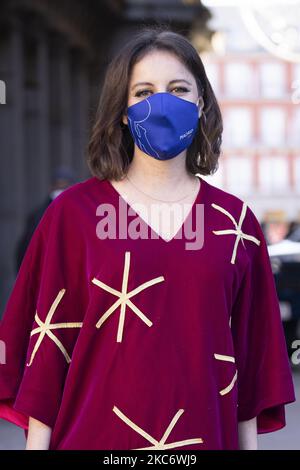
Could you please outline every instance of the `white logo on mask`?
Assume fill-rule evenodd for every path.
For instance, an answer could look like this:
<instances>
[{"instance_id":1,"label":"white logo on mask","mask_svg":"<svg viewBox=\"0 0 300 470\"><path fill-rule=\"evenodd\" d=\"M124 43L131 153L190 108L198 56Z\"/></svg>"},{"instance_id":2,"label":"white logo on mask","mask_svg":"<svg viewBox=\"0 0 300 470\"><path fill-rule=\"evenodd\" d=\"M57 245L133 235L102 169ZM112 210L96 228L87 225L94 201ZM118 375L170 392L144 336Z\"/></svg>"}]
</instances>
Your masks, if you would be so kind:
<instances>
[{"instance_id":1,"label":"white logo on mask","mask_svg":"<svg viewBox=\"0 0 300 470\"><path fill-rule=\"evenodd\" d=\"M191 129L185 133L181 135L180 136L180 140L181 140L187 137L192 133L194 129L193 128Z\"/></svg>"}]
</instances>

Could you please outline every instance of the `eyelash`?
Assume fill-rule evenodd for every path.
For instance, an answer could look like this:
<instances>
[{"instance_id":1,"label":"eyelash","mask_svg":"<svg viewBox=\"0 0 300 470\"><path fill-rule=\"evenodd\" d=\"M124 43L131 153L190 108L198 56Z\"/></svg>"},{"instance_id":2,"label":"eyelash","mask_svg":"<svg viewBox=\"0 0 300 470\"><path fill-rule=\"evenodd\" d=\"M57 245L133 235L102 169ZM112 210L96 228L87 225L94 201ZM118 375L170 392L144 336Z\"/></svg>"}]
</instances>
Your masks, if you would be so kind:
<instances>
[{"instance_id":1,"label":"eyelash","mask_svg":"<svg viewBox=\"0 0 300 470\"><path fill-rule=\"evenodd\" d=\"M143 90L141 90L137 92L136 91L135 97L141 97L142 95L142 93L147 92L151 92L151 90L147 89ZM190 90L186 89L188 88L182 87L176 87L172 90L181 90L181 92L189 92Z\"/></svg>"}]
</instances>

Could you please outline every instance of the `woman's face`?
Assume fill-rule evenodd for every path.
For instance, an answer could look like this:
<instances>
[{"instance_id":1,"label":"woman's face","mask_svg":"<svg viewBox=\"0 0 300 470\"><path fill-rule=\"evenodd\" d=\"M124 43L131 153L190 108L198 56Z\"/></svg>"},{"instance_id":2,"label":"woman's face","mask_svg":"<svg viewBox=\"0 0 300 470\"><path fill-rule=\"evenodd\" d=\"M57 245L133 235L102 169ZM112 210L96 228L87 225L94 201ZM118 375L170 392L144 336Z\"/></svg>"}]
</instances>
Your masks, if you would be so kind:
<instances>
[{"instance_id":1,"label":"woman's face","mask_svg":"<svg viewBox=\"0 0 300 470\"><path fill-rule=\"evenodd\" d=\"M138 62L133 67L128 89L128 107L139 102L155 93L164 92L168 92L183 99L199 104L199 117L203 106L203 99L199 95L195 78L180 60L173 54L166 51L155 50L147 54ZM122 121L127 124L127 118L125 114Z\"/></svg>"}]
</instances>

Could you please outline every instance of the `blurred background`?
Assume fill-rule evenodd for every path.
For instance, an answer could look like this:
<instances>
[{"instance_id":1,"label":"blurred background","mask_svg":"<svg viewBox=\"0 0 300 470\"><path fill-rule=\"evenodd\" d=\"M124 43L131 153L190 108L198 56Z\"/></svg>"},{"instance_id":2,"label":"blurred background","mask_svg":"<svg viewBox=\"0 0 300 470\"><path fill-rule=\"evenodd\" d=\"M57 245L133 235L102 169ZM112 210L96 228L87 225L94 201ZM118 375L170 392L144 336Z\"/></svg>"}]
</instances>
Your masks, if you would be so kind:
<instances>
[{"instance_id":1,"label":"blurred background","mask_svg":"<svg viewBox=\"0 0 300 470\"><path fill-rule=\"evenodd\" d=\"M105 69L111 57L134 32L143 25L163 23L187 37L199 52L220 105L224 121L223 148L218 171L213 175L204 177L207 181L242 198L254 211L261 223L267 242L281 309L282 318L298 400L300 393L300 233L300 0L294 0L222 0L0 0L0 221L1 225L0 248L0 318L30 238L47 205L68 186L89 176L85 158L86 147L97 104ZM287 427L278 432L260 436L260 449L300 449L299 415L300 406L297 402L286 407ZM0 449L24 449L24 434L19 428L0 420Z\"/></svg>"}]
</instances>

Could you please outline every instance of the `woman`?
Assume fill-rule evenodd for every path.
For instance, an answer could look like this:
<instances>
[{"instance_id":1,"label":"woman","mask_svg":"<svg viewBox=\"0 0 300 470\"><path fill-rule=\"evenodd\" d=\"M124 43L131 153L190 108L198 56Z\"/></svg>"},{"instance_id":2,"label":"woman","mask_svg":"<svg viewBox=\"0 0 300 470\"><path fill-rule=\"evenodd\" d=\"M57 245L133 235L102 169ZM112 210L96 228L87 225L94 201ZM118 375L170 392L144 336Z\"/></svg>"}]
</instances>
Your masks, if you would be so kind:
<instances>
[{"instance_id":1,"label":"woman","mask_svg":"<svg viewBox=\"0 0 300 470\"><path fill-rule=\"evenodd\" d=\"M216 172L220 152L222 125L220 110L198 54L186 39L173 32L156 29L146 29L133 38L112 61L107 72L89 148L90 178L69 188L52 202L35 232L23 262L0 328L0 337L7 345L7 363L1 366L0 386L1 416L28 430L27 449L257 449L257 432L275 431L285 425L284 406L295 398L282 329L278 302L265 241L257 218L243 200L212 185L200 176Z\"/></svg>"}]
</instances>

